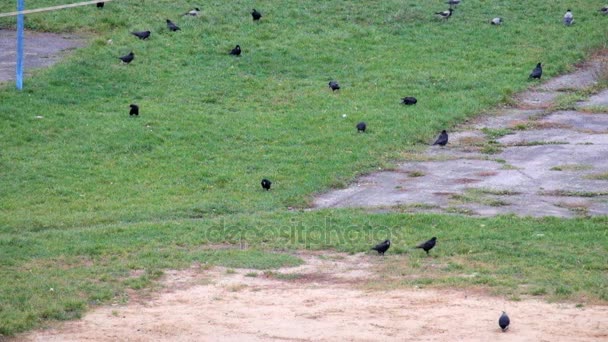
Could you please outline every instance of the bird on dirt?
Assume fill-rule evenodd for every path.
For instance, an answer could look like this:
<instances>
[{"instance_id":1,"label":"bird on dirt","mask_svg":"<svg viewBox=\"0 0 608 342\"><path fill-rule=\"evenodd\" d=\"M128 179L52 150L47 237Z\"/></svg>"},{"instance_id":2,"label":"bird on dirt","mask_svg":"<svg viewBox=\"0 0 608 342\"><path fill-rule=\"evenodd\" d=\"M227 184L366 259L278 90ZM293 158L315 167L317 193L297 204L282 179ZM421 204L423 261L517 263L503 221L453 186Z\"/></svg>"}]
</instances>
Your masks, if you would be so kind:
<instances>
[{"instance_id":1,"label":"bird on dirt","mask_svg":"<svg viewBox=\"0 0 608 342\"><path fill-rule=\"evenodd\" d=\"M131 52L129 54L119 57L118 58L123 62L127 64L128 64L134 60L134 54L135 53Z\"/></svg>"},{"instance_id":2,"label":"bird on dirt","mask_svg":"<svg viewBox=\"0 0 608 342\"><path fill-rule=\"evenodd\" d=\"M366 123L364 122L359 122L356 126L358 132L360 132L364 133L366 129Z\"/></svg>"},{"instance_id":3,"label":"bird on dirt","mask_svg":"<svg viewBox=\"0 0 608 342\"><path fill-rule=\"evenodd\" d=\"M446 131L447 130L442 130L442 131L436 140L432 145L436 145L445 146L448 142L448 135Z\"/></svg>"},{"instance_id":4,"label":"bird on dirt","mask_svg":"<svg viewBox=\"0 0 608 342\"><path fill-rule=\"evenodd\" d=\"M183 14L183 16L198 16L200 12L200 9L197 7L195 7L195 8Z\"/></svg>"},{"instance_id":5,"label":"bird on dirt","mask_svg":"<svg viewBox=\"0 0 608 342\"><path fill-rule=\"evenodd\" d=\"M144 40L150 37L151 31L136 31L130 33L142 40Z\"/></svg>"},{"instance_id":6,"label":"bird on dirt","mask_svg":"<svg viewBox=\"0 0 608 342\"><path fill-rule=\"evenodd\" d=\"M535 68L534 68L529 76L529 78L536 79L541 79L542 74L543 70L542 69L542 65L540 61L539 64L538 62Z\"/></svg>"},{"instance_id":7,"label":"bird on dirt","mask_svg":"<svg viewBox=\"0 0 608 342\"><path fill-rule=\"evenodd\" d=\"M134 104L130 104L130 108L129 115L132 116L138 116L139 114L139 109L138 105Z\"/></svg>"},{"instance_id":8,"label":"bird on dirt","mask_svg":"<svg viewBox=\"0 0 608 342\"><path fill-rule=\"evenodd\" d=\"M501 25L503 21L502 18L498 17L494 18L490 21L491 25Z\"/></svg>"},{"instance_id":9,"label":"bird on dirt","mask_svg":"<svg viewBox=\"0 0 608 342\"><path fill-rule=\"evenodd\" d=\"M269 180L264 178L263 180L262 178L261 184L262 188L268 191L269 190L270 190L272 182Z\"/></svg>"},{"instance_id":10,"label":"bird on dirt","mask_svg":"<svg viewBox=\"0 0 608 342\"><path fill-rule=\"evenodd\" d=\"M570 9L567 9L566 13L564 15L563 19L563 23L567 26L573 25L574 21L573 15Z\"/></svg>"},{"instance_id":11,"label":"bird on dirt","mask_svg":"<svg viewBox=\"0 0 608 342\"><path fill-rule=\"evenodd\" d=\"M502 331L505 332L507 331L510 323L510 319L504 310L498 321L498 323Z\"/></svg>"},{"instance_id":12,"label":"bird on dirt","mask_svg":"<svg viewBox=\"0 0 608 342\"><path fill-rule=\"evenodd\" d=\"M261 19L262 15L260 12L255 9L253 9L253 11L251 13L252 16L254 21L257 21Z\"/></svg>"},{"instance_id":13,"label":"bird on dirt","mask_svg":"<svg viewBox=\"0 0 608 342\"><path fill-rule=\"evenodd\" d=\"M179 27L170 20L168 19L166 19L166 23L169 30L173 32L180 30L182 30Z\"/></svg>"},{"instance_id":14,"label":"bird on dirt","mask_svg":"<svg viewBox=\"0 0 608 342\"><path fill-rule=\"evenodd\" d=\"M232 55L236 56L240 56L241 52L241 50L240 45L236 45L235 48L232 49L229 54Z\"/></svg>"},{"instance_id":15,"label":"bird on dirt","mask_svg":"<svg viewBox=\"0 0 608 342\"><path fill-rule=\"evenodd\" d=\"M419 248L423 249L429 256L429 251L435 246L437 237L432 237L431 239L427 241L416 246L415 248Z\"/></svg>"},{"instance_id":16,"label":"bird on dirt","mask_svg":"<svg viewBox=\"0 0 608 342\"><path fill-rule=\"evenodd\" d=\"M417 103L417 99L414 97L404 97L401 99L401 103L405 105L413 105Z\"/></svg>"},{"instance_id":17,"label":"bird on dirt","mask_svg":"<svg viewBox=\"0 0 608 342\"><path fill-rule=\"evenodd\" d=\"M608 15L608 5L607 5L603 7L598 11L601 13L605 15Z\"/></svg>"},{"instance_id":18,"label":"bird on dirt","mask_svg":"<svg viewBox=\"0 0 608 342\"><path fill-rule=\"evenodd\" d=\"M448 10L440 12L435 12L435 13L438 17L443 19L447 19L452 16L453 10L454 9L450 8Z\"/></svg>"},{"instance_id":19,"label":"bird on dirt","mask_svg":"<svg viewBox=\"0 0 608 342\"><path fill-rule=\"evenodd\" d=\"M96 7L101 9L102 8L104 7L105 3L103 2L97 2L96 5Z\"/></svg>"},{"instance_id":20,"label":"bird on dirt","mask_svg":"<svg viewBox=\"0 0 608 342\"><path fill-rule=\"evenodd\" d=\"M371 248L371 250L376 250L380 255L384 255L384 254L390 247L391 243L389 239L388 239L384 241Z\"/></svg>"},{"instance_id":21,"label":"bird on dirt","mask_svg":"<svg viewBox=\"0 0 608 342\"><path fill-rule=\"evenodd\" d=\"M340 86L337 81L330 81L328 84L330 89L333 91L341 89L340 88Z\"/></svg>"}]
</instances>

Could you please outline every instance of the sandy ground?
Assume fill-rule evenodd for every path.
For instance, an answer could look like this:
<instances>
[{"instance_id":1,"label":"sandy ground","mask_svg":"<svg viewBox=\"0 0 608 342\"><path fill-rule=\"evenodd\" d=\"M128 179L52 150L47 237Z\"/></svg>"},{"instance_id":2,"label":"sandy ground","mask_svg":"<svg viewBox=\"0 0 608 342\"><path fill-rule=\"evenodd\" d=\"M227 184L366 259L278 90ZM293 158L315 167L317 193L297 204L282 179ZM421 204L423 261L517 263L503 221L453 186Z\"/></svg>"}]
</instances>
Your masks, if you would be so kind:
<instances>
[{"instance_id":1,"label":"sandy ground","mask_svg":"<svg viewBox=\"0 0 608 342\"><path fill-rule=\"evenodd\" d=\"M534 300L514 302L478 293L468 293L457 291L421 289L380 291L366 290L365 283L379 276L372 272L375 264L385 262L382 257L368 254L347 255L323 253L323 258L316 253L299 254L307 263L302 266L274 271L274 275L252 270L229 271L220 267L205 269L195 265L189 270L168 272L163 281L165 288L150 298L133 298L128 305L116 305L97 308L78 321L65 322L53 327L17 337L18 341L372 341L379 340L402 341L608 341L608 306L586 306L578 309L572 304L551 304ZM502 310L507 310L512 322L510 329L503 334L496 323ZM296 279L284 279L286 274L298 274ZM257 277L251 277L252 272L258 273Z\"/></svg>"}]
</instances>

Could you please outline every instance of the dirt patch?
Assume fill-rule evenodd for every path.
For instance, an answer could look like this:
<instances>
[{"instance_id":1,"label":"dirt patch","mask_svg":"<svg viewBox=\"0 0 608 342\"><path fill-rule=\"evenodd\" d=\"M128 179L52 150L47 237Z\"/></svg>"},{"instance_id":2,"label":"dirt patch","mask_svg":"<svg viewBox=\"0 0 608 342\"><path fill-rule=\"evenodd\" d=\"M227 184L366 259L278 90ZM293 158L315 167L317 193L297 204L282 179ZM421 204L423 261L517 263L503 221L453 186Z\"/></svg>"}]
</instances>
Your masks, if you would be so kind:
<instances>
[{"instance_id":1,"label":"dirt patch","mask_svg":"<svg viewBox=\"0 0 608 342\"><path fill-rule=\"evenodd\" d=\"M48 329L16 337L20 341L207 341L211 340L234 341L361 341L384 340L394 341L413 340L453 341L582 341L605 340L608 336L608 306L588 306L580 309L570 304L550 304L538 301L512 302L474 292L419 289L383 291L374 291L358 285L383 280L374 270L388 263L398 261L399 256L382 257L368 254L350 255L324 252L300 254L306 262L303 266L275 270L275 274L299 274L304 281L264 276L264 272L238 269L231 273L220 267L205 269L194 266L189 270L165 272L165 290L144 301L132 301L127 305L116 305L94 309L81 320L62 323ZM500 332L497 321L503 309L511 316L511 327L507 333Z\"/></svg>"}]
</instances>

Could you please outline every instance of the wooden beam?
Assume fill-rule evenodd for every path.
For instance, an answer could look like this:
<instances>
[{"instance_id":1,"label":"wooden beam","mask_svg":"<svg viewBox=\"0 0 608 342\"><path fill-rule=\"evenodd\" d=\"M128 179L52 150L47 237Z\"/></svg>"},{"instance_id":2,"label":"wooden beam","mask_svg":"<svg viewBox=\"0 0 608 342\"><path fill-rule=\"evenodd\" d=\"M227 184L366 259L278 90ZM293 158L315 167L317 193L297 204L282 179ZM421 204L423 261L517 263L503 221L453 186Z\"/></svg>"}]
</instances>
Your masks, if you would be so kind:
<instances>
[{"instance_id":1,"label":"wooden beam","mask_svg":"<svg viewBox=\"0 0 608 342\"><path fill-rule=\"evenodd\" d=\"M14 12L0 13L0 17L4 17L15 16L22 14L28 14L42 12L51 11L82 6L95 4L99 2L110 2L114 0L97 0L95 1L87 1L78 3L63 5L49 7L29 10L19 11Z\"/></svg>"}]
</instances>

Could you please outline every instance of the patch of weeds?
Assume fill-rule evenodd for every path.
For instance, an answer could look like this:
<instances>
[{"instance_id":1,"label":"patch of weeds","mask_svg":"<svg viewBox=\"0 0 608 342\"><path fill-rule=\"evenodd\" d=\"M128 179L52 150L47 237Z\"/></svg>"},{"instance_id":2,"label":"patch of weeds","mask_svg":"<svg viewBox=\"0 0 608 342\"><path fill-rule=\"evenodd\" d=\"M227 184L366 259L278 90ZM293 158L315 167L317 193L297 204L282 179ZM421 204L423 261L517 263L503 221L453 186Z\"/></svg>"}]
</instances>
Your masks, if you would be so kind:
<instances>
[{"instance_id":1,"label":"patch of weeds","mask_svg":"<svg viewBox=\"0 0 608 342\"><path fill-rule=\"evenodd\" d=\"M547 292L546 288L542 287L537 287L539 288L536 288L531 291L530 292L531 295L536 296L543 296L547 294Z\"/></svg>"},{"instance_id":2,"label":"patch of weeds","mask_svg":"<svg viewBox=\"0 0 608 342\"><path fill-rule=\"evenodd\" d=\"M482 188L478 188L476 189L471 189L471 191L479 192L479 193L492 195L503 196L509 196L518 195L521 193L520 192L508 190L506 189L500 189Z\"/></svg>"},{"instance_id":3,"label":"patch of weeds","mask_svg":"<svg viewBox=\"0 0 608 342\"><path fill-rule=\"evenodd\" d=\"M257 277L258 275L258 273L256 272L249 272L244 275L247 277Z\"/></svg>"},{"instance_id":4,"label":"patch of weeds","mask_svg":"<svg viewBox=\"0 0 608 342\"><path fill-rule=\"evenodd\" d=\"M409 177L421 177L425 175L425 173L421 171L415 170L413 171L408 171L407 173Z\"/></svg>"},{"instance_id":5,"label":"patch of weeds","mask_svg":"<svg viewBox=\"0 0 608 342\"><path fill-rule=\"evenodd\" d=\"M450 199L458 201L464 203L477 203L494 207L505 206L509 205L509 203L502 200L485 196L492 193L487 193L488 189L467 189L464 194L456 194L451 196Z\"/></svg>"},{"instance_id":6,"label":"patch of weeds","mask_svg":"<svg viewBox=\"0 0 608 342\"><path fill-rule=\"evenodd\" d=\"M516 142L508 145L511 146L531 146L550 145L554 145L569 144L568 142L562 141L555 141L551 142L543 141L519 141L521 142Z\"/></svg>"},{"instance_id":7,"label":"patch of weeds","mask_svg":"<svg viewBox=\"0 0 608 342\"><path fill-rule=\"evenodd\" d=\"M571 211L576 215L582 217L588 217L589 215L589 211L588 204L584 203L573 203L561 202L556 204L556 206L561 208L565 208Z\"/></svg>"},{"instance_id":8,"label":"patch of weeds","mask_svg":"<svg viewBox=\"0 0 608 342\"><path fill-rule=\"evenodd\" d=\"M230 292L238 292L248 287L246 284L232 284L227 287L227 290Z\"/></svg>"},{"instance_id":9,"label":"patch of weeds","mask_svg":"<svg viewBox=\"0 0 608 342\"><path fill-rule=\"evenodd\" d=\"M558 165L551 168L550 170L555 171L582 171L592 169L593 167L592 165L578 164L566 164L562 165Z\"/></svg>"},{"instance_id":10,"label":"patch of weeds","mask_svg":"<svg viewBox=\"0 0 608 342\"><path fill-rule=\"evenodd\" d=\"M560 190L548 190L546 191L539 191L537 195L546 196L571 197L593 197L608 196L608 192L596 192L582 191Z\"/></svg>"},{"instance_id":11,"label":"patch of weeds","mask_svg":"<svg viewBox=\"0 0 608 342\"><path fill-rule=\"evenodd\" d=\"M480 152L486 154L497 154L502 152L502 149L501 144L494 140L491 140L481 148Z\"/></svg>"},{"instance_id":12,"label":"patch of weeds","mask_svg":"<svg viewBox=\"0 0 608 342\"><path fill-rule=\"evenodd\" d=\"M583 107L577 108L577 111L580 112L592 114L608 114L608 106L587 106Z\"/></svg>"},{"instance_id":13,"label":"patch of weeds","mask_svg":"<svg viewBox=\"0 0 608 342\"><path fill-rule=\"evenodd\" d=\"M568 296L572 294L572 292L573 292L571 288L564 285L561 285L555 288L554 294L558 296Z\"/></svg>"},{"instance_id":14,"label":"patch of weeds","mask_svg":"<svg viewBox=\"0 0 608 342\"><path fill-rule=\"evenodd\" d=\"M233 269L230 268L226 270L226 274L236 274L237 272Z\"/></svg>"},{"instance_id":15,"label":"patch of weeds","mask_svg":"<svg viewBox=\"0 0 608 342\"><path fill-rule=\"evenodd\" d=\"M563 110L572 110L576 109L576 103L585 99L585 95L577 91L573 93L568 93L558 96L554 101L552 105L549 109L550 111Z\"/></svg>"},{"instance_id":16,"label":"patch of weeds","mask_svg":"<svg viewBox=\"0 0 608 342\"><path fill-rule=\"evenodd\" d=\"M589 179L596 180L608 180L608 172L603 172L605 173L600 173L587 175L583 178Z\"/></svg>"},{"instance_id":17,"label":"patch of weeds","mask_svg":"<svg viewBox=\"0 0 608 342\"><path fill-rule=\"evenodd\" d=\"M519 168L513 165L506 163L501 167L501 170L518 170Z\"/></svg>"},{"instance_id":18,"label":"patch of weeds","mask_svg":"<svg viewBox=\"0 0 608 342\"><path fill-rule=\"evenodd\" d=\"M451 206L450 206L445 209L446 214L447 213L455 214L468 215L474 215L477 213L476 212L470 209L466 208Z\"/></svg>"},{"instance_id":19,"label":"patch of weeds","mask_svg":"<svg viewBox=\"0 0 608 342\"><path fill-rule=\"evenodd\" d=\"M495 140L509 134L514 134L513 129L503 128L494 129L490 128L482 128L481 130L489 139L494 140Z\"/></svg>"}]
</instances>

